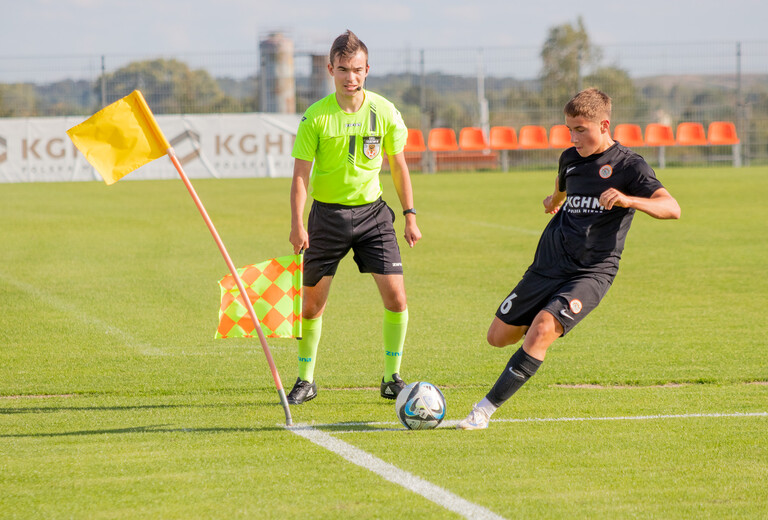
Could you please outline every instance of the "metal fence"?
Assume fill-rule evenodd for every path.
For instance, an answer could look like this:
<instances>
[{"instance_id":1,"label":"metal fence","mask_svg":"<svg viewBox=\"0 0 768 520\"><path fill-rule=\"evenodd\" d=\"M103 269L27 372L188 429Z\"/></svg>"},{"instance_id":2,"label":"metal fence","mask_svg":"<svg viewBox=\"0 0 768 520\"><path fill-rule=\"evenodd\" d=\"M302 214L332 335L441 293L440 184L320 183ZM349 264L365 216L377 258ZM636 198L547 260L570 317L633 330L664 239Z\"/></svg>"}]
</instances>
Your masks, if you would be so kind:
<instances>
[{"instance_id":1,"label":"metal fence","mask_svg":"<svg viewBox=\"0 0 768 520\"><path fill-rule=\"evenodd\" d=\"M642 127L659 121L675 128L679 122L694 121L707 126L711 121L726 120L735 122L742 143L740 153L744 164L768 163L768 42L722 42L597 46L590 60L578 61L575 74L566 81L547 76L539 47L423 49L370 49L371 70L366 87L387 96L399 107L409 127L421 129L426 135L432 127L450 127L458 133L462 127L506 125L515 128L532 124L548 127L563 122L562 106L581 87L598 86L614 98L613 124L634 123ZM0 117L39 117L69 115L87 115L139 87L157 114L260 112L264 92L275 87L265 72L263 52L251 51L159 56L117 55L67 56L0 56ZM318 56L327 56L327 49L292 49L292 71L295 94L290 103L300 113L332 85L317 84ZM708 147L668 149L666 163L708 164L729 158L730 150ZM516 154L512 164L551 164L556 150Z\"/></svg>"}]
</instances>

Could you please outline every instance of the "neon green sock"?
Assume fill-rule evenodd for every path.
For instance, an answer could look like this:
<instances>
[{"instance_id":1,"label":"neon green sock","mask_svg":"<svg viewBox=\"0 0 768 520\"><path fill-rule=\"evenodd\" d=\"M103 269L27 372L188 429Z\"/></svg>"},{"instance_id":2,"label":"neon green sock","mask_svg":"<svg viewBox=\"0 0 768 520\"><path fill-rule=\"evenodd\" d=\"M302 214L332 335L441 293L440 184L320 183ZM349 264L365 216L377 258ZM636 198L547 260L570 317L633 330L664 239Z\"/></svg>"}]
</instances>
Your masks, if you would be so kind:
<instances>
[{"instance_id":1,"label":"neon green sock","mask_svg":"<svg viewBox=\"0 0 768 520\"><path fill-rule=\"evenodd\" d=\"M313 381L317 350L321 335L322 327L322 316L314 319L302 318L302 332L303 336L298 342L298 370L300 379L311 382Z\"/></svg>"},{"instance_id":2,"label":"neon green sock","mask_svg":"<svg viewBox=\"0 0 768 520\"><path fill-rule=\"evenodd\" d=\"M383 324L383 338L385 353L385 362L384 381L393 381L392 374L399 373L407 328L408 320L408 309L401 312L393 312L385 309Z\"/></svg>"}]
</instances>

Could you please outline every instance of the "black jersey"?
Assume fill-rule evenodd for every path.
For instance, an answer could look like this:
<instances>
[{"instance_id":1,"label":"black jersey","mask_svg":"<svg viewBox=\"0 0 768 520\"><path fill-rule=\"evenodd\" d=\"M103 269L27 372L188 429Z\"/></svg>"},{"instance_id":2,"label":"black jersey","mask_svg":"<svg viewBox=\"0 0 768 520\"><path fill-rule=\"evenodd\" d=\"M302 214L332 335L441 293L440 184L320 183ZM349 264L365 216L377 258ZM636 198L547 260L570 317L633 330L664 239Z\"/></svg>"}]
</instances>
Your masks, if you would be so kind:
<instances>
[{"instance_id":1,"label":"black jersey","mask_svg":"<svg viewBox=\"0 0 768 520\"><path fill-rule=\"evenodd\" d=\"M567 198L558 212L552 218L545 229L539 242L533 263L529 269L544 276L559 277L583 273L600 273L615 276L635 210L614 206L609 212L599 202L600 195L607 189L612 187L628 196L649 197L663 186L656 178L654 172L641 156L617 143L604 152L586 157L581 157L574 147L563 152L559 160L558 181L559 190L567 192Z\"/></svg>"}]
</instances>

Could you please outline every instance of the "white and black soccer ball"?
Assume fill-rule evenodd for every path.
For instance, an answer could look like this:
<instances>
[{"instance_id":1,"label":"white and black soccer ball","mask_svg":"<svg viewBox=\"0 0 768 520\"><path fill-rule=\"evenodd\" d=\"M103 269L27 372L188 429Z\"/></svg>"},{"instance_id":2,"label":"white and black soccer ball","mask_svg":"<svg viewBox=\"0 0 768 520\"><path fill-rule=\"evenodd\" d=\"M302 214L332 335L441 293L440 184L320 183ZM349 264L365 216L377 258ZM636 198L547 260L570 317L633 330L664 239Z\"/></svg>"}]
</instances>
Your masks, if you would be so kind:
<instances>
[{"instance_id":1,"label":"white and black soccer ball","mask_svg":"<svg viewBox=\"0 0 768 520\"><path fill-rule=\"evenodd\" d=\"M446 403L442 392L435 386L427 382L415 382L407 385L399 394L396 400L395 407L398 419L407 429L416 430L432 429L438 426L445 416L446 412Z\"/></svg>"}]
</instances>

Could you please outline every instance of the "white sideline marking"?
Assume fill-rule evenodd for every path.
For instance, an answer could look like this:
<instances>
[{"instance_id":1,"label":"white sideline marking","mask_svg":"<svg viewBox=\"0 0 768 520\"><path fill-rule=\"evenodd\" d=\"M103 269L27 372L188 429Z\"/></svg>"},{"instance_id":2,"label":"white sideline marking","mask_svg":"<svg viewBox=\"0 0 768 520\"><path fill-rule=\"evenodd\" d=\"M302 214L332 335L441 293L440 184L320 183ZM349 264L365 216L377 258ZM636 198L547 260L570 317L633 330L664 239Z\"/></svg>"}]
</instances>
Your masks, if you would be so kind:
<instances>
[{"instance_id":1,"label":"white sideline marking","mask_svg":"<svg viewBox=\"0 0 768 520\"><path fill-rule=\"evenodd\" d=\"M13 278L0 270L0 280L33 297L49 307L63 312L72 316L83 323L101 330L107 335L116 336L122 340L125 346L138 350L141 354L155 356L167 355L162 349L161 349L139 341L129 333L97 318L91 316L62 299L55 296L40 288Z\"/></svg>"},{"instance_id":2,"label":"white sideline marking","mask_svg":"<svg viewBox=\"0 0 768 520\"><path fill-rule=\"evenodd\" d=\"M370 454L332 436L345 433L364 433L400 431L409 431L404 428L377 428L350 430L340 430L329 433L318 430L314 427L305 425L297 425L286 429L340 456L350 462L377 474L386 480L399 485L449 510L469 519L484 519L504 520L504 518L489 510L466 500L438 486L398 468ZM498 419L492 422L515 423L608 421L711 418L768 417L768 412L752 412L738 413L705 413L604 417L571 417L549 418ZM315 425L321 427L355 426L362 427L399 425L399 422L349 422L342 423ZM440 427L455 427L459 420L450 420L441 422Z\"/></svg>"},{"instance_id":3,"label":"white sideline marking","mask_svg":"<svg viewBox=\"0 0 768 520\"><path fill-rule=\"evenodd\" d=\"M364 451L334 437L330 434L316 429L310 426L294 426L286 429L336 454L348 461L372 472L391 482L399 485L451 511L470 519L504 520L504 518L489 510L466 500L442 488L423 479L398 468Z\"/></svg>"},{"instance_id":4,"label":"white sideline marking","mask_svg":"<svg viewBox=\"0 0 768 520\"><path fill-rule=\"evenodd\" d=\"M768 412L751 412L743 413L737 412L735 413L705 413L683 414L654 415L632 416L604 417L574 417L552 418L503 419L500 419L496 422L562 422L585 421L606 421L629 420L646 420L669 419L704 418L752 417L768 417ZM450 421L456 424L459 421Z\"/></svg>"},{"instance_id":5,"label":"white sideline marking","mask_svg":"<svg viewBox=\"0 0 768 520\"><path fill-rule=\"evenodd\" d=\"M522 423L545 422L571 422L604 421L645 420L676 419L701 418L723 418L746 417L768 417L768 412L737 412L735 413L705 413L631 416L603 417L571 417L549 418L525 418L491 419L491 423ZM405 427L391 428L375 428L377 426L401 425L399 422L351 422L347 423L323 424L314 425L318 427L335 427L342 426L375 427L366 429L333 430L332 434L359 433L369 433L393 431L407 431ZM437 428L454 427L461 421L457 420L445 420Z\"/></svg>"}]
</instances>

